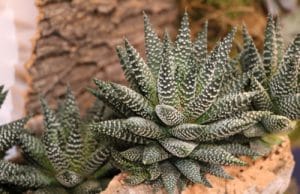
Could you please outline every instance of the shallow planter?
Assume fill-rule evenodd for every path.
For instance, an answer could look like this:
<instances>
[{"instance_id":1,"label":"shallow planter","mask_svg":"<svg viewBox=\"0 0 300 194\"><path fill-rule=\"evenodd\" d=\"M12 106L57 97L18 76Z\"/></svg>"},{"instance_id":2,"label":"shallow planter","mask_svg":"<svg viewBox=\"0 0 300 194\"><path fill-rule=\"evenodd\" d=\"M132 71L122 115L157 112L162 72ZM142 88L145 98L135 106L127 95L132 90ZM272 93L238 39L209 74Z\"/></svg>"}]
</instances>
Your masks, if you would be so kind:
<instances>
[{"instance_id":1,"label":"shallow planter","mask_svg":"<svg viewBox=\"0 0 300 194\"><path fill-rule=\"evenodd\" d=\"M295 163L291 151L289 139L285 138L284 142L278 146L274 146L273 150L270 154L255 161L248 158L242 158L250 164L245 167L226 167L225 170L235 178L232 180L226 180L215 177L211 175L207 175L207 177L213 186L213 188L207 188L202 185L198 184L188 186L182 193L185 194L200 194L198 193L214 194L281 194L285 192L289 185L292 173ZM147 194L155 192L151 186L147 185L129 186L124 184L123 180L126 175L120 174L111 181L105 191L101 192L101 194ZM157 190L156 193L161 194L165 194L165 190Z\"/></svg>"}]
</instances>

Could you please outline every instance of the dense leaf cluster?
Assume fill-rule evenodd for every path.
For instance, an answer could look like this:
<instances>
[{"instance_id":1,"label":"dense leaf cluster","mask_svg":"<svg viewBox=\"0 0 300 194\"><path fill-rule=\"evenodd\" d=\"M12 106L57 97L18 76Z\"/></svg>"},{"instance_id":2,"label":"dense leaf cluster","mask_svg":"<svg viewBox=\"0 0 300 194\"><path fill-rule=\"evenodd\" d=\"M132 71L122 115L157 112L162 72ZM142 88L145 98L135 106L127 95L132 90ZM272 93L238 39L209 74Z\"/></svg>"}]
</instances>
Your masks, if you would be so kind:
<instances>
[{"instance_id":1,"label":"dense leaf cluster","mask_svg":"<svg viewBox=\"0 0 300 194\"><path fill-rule=\"evenodd\" d=\"M80 118L79 111L73 94L69 88L65 100L57 113L50 109L45 100L41 100L44 116L44 122L45 130L41 139L27 132L24 128L28 118L22 119L5 125L0 127L0 153L4 154L5 151L15 145L20 147L26 160L25 164L15 164L5 160L0 160L0 188L5 189L13 193L20 192L24 190L32 189L36 193L76 193L80 194L85 193L99 193L102 189L101 181L97 179L102 170L101 167L105 165L110 155L110 150L105 141L100 141L96 140L90 130L86 129L86 124Z\"/></svg>"},{"instance_id":2,"label":"dense leaf cluster","mask_svg":"<svg viewBox=\"0 0 300 194\"><path fill-rule=\"evenodd\" d=\"M124 45L116 48L126 78L130 87L94 79L97 89L89 89L99 100L91 110L85 120L81 119L73 94L69 88L64 102L57 112L50 109L45 101L41 99L44 116L44 125L45 131L41 139L27 132L24 126L28 118L18 120L0 127L0 157L4 156L6 150L15 145L19 146L25 158L25 164L17 164L0 159L0 192L8 192L13 188L14 192L30 189L38 193L96 193L101 191L101 181L96 179L103 174L102 170L107 161L128 175L125 182L133 184L147 183L156 186L162 186L170 193L178 192L188 183L200 183L208 187L212 187L205 174L210 174L227 179L233 178L223 170L223 166L232 165L242 166L247 164L238 157L241 156L256 157L265 153L256 148L269 142L266 137L291 130L291 120L299 120L300 114L300 35L284 50L278 22L269 16L265 34L265 41L263 53L259 54L244 25L243 30L244 47L237 57L231 59L230 54L236 29L235 27L209 52L207 48L207 23L193 42L190 36L188 16L185 12L175 43L171 39L166 30L161 40L152 28L148 17L144 14L145 32L146 61L142 58L128 40L124 40ZM0 106L6 94L0 86ZM106 169L111 168L107 164Z\"/></svg>"},{"instance_id":3,"label":"dense leaf cluster","mask_svg":"<svg viewBox=\"0 0 300 194\"><path fill-rule=\"evenodd\" d=\"M123 119L116 119L90 124L90 128L97 134L106 135L131 143L131 147L123 150L117 149L112 151L112 162L115 166L128 174L126 181L131 184L147 183L163 185L170 194L181 188L186 182L201 183L209 187L211 186L204 174L208 173L224 178L231 178L221 167L225 165L246 165L237 156L243 155L256 156L260 154L251 148L251 144L264 143L262 139L270 134L291 130L291 119L299 119L300 115L299 76L299 34L289 47L284 51L278 23L269 17L265 35L265 44L262 58L258 53L253 41L243 26L244 48L237 57L232 59L229 55L236 29L234 27L227 36L218 42L211 52L207 52L207 22L193 43L191 40L189 28L188 16L185 12L175 43L172 42L167 32L165 32L162 41L153 30L147 16L144 14L145 32L146 62L127 40L117 50L124 73L130 85L130 88L113 83L96 80L97 90L91 90L94 95L121 115Z\"/></svg>"}]
</instances>

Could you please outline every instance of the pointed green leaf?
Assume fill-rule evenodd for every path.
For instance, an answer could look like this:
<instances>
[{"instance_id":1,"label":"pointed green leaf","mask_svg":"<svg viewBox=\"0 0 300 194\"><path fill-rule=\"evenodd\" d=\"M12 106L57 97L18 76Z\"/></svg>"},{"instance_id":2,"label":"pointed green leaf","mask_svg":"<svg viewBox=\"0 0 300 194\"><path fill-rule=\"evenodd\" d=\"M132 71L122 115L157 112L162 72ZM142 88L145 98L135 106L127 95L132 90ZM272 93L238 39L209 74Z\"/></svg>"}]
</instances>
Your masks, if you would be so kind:
<instances>
[{"instance_id":1,"label":"pointed green leaf","mask_svg":"<svg viewBox=\"0 0 300 194\"><path fill-rule=\"evenodd\" d=\"M249 156L253 157L261 155L260 154L246 146L239 144L235 143L232 143L228 144L224 144L220 146L221 148L235 156Z\"/></svg>"},{"instance_id":2,"label":"pointed green leaf","mask_svg":"<svg viewBox=\"0 0 300 194\"><path fill-rule=\"evenodd\" d=\"M229 119L224 119L213 123L206 126L205 130L203 130L201 134L198 138L199 141L202 142L215 140L219 140L232 136L241 132L245 130L257 122L256 120L252 119L244 118L246 119L238 118L227 118Z\"/></svg>"},{"instance_id":3,"label":"pointed green leaf","mask_svg":"<svg viewBox=\"0 0 300 194\"><path fill-rule=\"evenodd\" d=\"M131 76L134 77L135 81L138 85L139 89L146 98L154 104L158 102L157 95L156 85L156 81L150 69L144 61L139 55L138 53L130 43L126 40L125 41L125 46L130 64L131 68L130 69Z\"/></svg>"},{"instance_id":4,"label":"pointed green leaf","mask_svg":"<svg viewBox=\"0 0 300 194\"><path fill-rule=\"evenodd\" d=\"M276 35L273 17L272 16L270 13L268 16L267 25L265 31L265 36L263 54L263 62L265 70L266 76L269 78L276 68L277 62L277 53Z\"/></svg>"},{"instance_id":5,"label":"pointed green leaf","mask_svg":"<svg viewBox=\"0 0 300 194\"><path fill-rule=\"evenodd\" d=\"M270 116L263 117L262 121L261 121L265 128L267 132L274 133L285 132L289 131L293 129L291 125L291 120L290 120L286 117L279 115L268 115Z\"/></svg>"},{"instance_id":6,"label":"pointed green leaf","mask_svg":"<svg viewBox=\"0 0 300 194\"><path fill-rule=\"evenodd\" d=\"M192 101L191 101L185 109L184 115L190 120L194 120L198 118L207 110L208 110L217 97L221 87L223 77L221 76L216 76L211 81L197 97Z\"/></svg>"},{"instance_id":7,"label":"pointed green leaf","mask_svg":"<svg viewBox=\"0 0 300 194\"><path fill-rule=\"evenodd\" d=\"M105 121L96 123L89 124L88 126L90 130L97 134L103 134L122 140L129 142L143 144L149 143L149 139L138 136L129 131L130 126L128 125L126 120L107 120L109 121Z\"/></svg>"},{"instance_id":8,"label":"pointed green leaf","mask_svg":"<svg viewBox=\"0 0 300 194\"><path fill-rule=\"evenodd\" d=\"M68 130L67 134L71 129L78 128L79 122L80 124L80 112L78 106L77 106L74 94L71 89L70 86L68 86L64 103L62 107L62 112L60 112L59 116L60 116L62 127L66 130Z\"/></svg>"},{"instance_id":9,"label":"pointed green leaf","mask_svg":"<svg viewBox=\"0 0 300 194\"><path fill-rule=\"evenodd\" d=\"M163 48L163 58L162 62L160 66L157 85L158 91L158 93L159 103L175 107L179 105L179 101L177 93L177 84L175 80L175 71L174 54L173 52L170 38L167 32L166 31L164 35Z\"/></svg>"},{"instance_id":10,"label":"pointed green leaf","mask_svg":"<svg viewBox=\"0 0 300 194\"><path fill-rule=\"evenodd\" d=\"M201 168L199 164L195 161L191 159L179 159L174 162L174 163L178 170L187 178L194 183L203 183L203 180L201 175L200 174L200 170Z\"/></svg>"},{"instance_id":11,"label":"pointed green leaf","mask_svg":"<svg viewBox=\"0 0 300 194\"><path fill-rule=\"evenodd\" d=\"M181 25L175 44L175 59L177 66L176 77L178 84L178 88L179 96L181 101L181 105L184 106L194 97L195 93L195 89L197 75L198 71L196 65L195 57L192 53L193 50L189 26L189 20L188 15L186 12L182 18Z\"/></svg>"},{"instance_id":12,"label":"pointed green leaf","mask_svg":"<svg viewBox=\"0 0 300 194\"><path fill-rule=\"evenodd\" d=\"M289 119L296 120L300 119L300 93L298 93L294 95L289 95L281 96L281 97L277 99L276 104L278 106L278 110L280 114L289 118Z\"/></svg>"},{"instance_id":13,"label":"pointed green leaf","mask_svg":"<svg viewBox=\"0 0 300 194\"><path fill-rule=\"evenodd\" d=\"M155 108L156 113L160 120L165 124L169 126L172 126L180 124L184 122L186 118L185 117L182 113L173 107L172 106L164 105L157 105Z\"/></svg>"},{"instance_id":14,"label":"pointed green leaf","mask_svg":"<svg viewBox=\"0 0 300 194\"><path fill-rule=\"evenodd\" d=\"M230 74L230 78L225 79L219 93L218 97L220 98L227 95L237 94L241 92L245 92L245 89L248 84L249 80L249 73L242 73L242 74L235 72L237 73L234 73Z\"/></svg>"},{"instance_id":15,"label":"pointed green leaf","mask_svg":"<svg viewBox=\"0 0 300 194\"><path fill-rule=\"evenodd\" d=\"M15 145L16 145L17 141L17 132L11 130L7 130L3 128L0 127L0 156L2 156L7 150Z\"/></svg>"},{"instance_id":16,"label":"pointed green leaf","mask_svg":"<svg viewBox=\"0 0 300 194\"><path fill-rule=\"evenodd\" d=\"M22 150L22 152L26 158L29 158L34 164L42 167L48 170L53 170L53 168L47 156L46 150L44 145L41 140L37 138L32 135L25 132L19 134L18 140L18 144Z\"/></svg>"},{"instance_id":17,"label":"pointed green leaf","mask_svg":"<svg viewBox=\"0 0 300 194\"><path fill-rule=\"evenodd\" d=\"M203 65L202 61L206 62L205 61L205 60L207 57L207 35L208 27L208 23L207 20L204 24L203 29L201 32L199 32L194 43L194 51L197 58L201 63L199 64ZM201 69L201 66L200 67Z\"/></svg>"},{"instance_id":18,"label":"pointed green leaf","mask_svg":"<svg viewBox=\"0 0 300 194\"><path fill-rule=\"evenodd\" d=\"M127 53L125 48L120 46L117 46L116 49L117 54L122 68L126 79L129 83L130 88L138 92L140 92L138 84L136 82L134 76L133 78L133 73L131 71L132 67L129 60Z\"/></svg>"},{"instance_id":19,"label":"pointed green leaf","mask_svg":"<svg viewBox=\"0 0 300 194\"><path fill-rule=\"evenodd\" d=\"M251 104L258 94L257 92L243 92L241 93L233 94L229 94L218 99L204 115L198 119L197 123L201 123L205 121L212 121L220 119L227 118L235 114L236 113L249 110L251 108Z\"/></svg>"},{"instance_id":20,"label":"pointed green leaf","mask_svg":"<svg viewBox=\"0 0 300 194\"><path fill-rule=\"evenodd\" d=\"M139 117L131 117L125 121L128 129L134 134L140 136L153 139L160 139L166 137L166 134L164 130L158 125L156 123L146 119Z\"/></svg>"},{"instance_id":21,"label":"pointed green leaf","mask_svg":"<svg viewBox=\"0 0 300 194\"><path fill-rule=\"evenodd\" d=\"M188 60L190 56L192 48L191 36L190 33L189 24L189 20L187 12L185 12L181 21L181 26L180 24L179 32L176 39L175 46L175 61L177 68L176 76L176 80L180 83L186 76L188 65Z\"/></svg>"},{"instance_id":22,"label":"pointed green leaf","mask_svg":"<svg viewBox=\"0 0 300 194\"><path fill-rule=\"evenodd\" d=\"M84 147L84 141L81 133L80 128L75 128L71 129L69 136L68 134L67 141L65 151L66 155L68 158L70 162L71 168L73 168L80 169L83 163L84 159L84 155L83 151Z\"/></svg>"},{"instance_id":23,"label":"pointed green leaf","mask_svg":"<svg viewBox=\"0 0 300 194\"><path fill-rule=\"evenodd\" d=\"M278 16L275 20L274 24L275 26L275 34L276 40L277 56L277 63L281 61L284 53L284 44L281 32L281 26L280 21ZM275 70L276 72L276 69Z\"/></svg>"},{"instance_id":24,"label":"pointed green leaf","mask_svg":"<svg viewBox=\"0 0 300 194\"><path fill-rule=\"evenodd\" d=\"M147 167L147 172L149 173L150 177L149 179L152 180L154 180L158 178L161 174L162 169L161 171L159 164L158 166L158 163L154 163L154 164L149 165L149 167Z\"/></svg>"},{"instance_id":25,"label":"pointed green leaf","mask_svg":"<svg viewBox=\"0 0 300 194\"><path fill-rule=\"evenodd\" d=\"M19 132L23 130L25 126L25 125L28 121L31 118L29 117L25 117L20 119L19 119L15 121L10 122L6 124L0 126L0 129L7 130L16 131L14 132Z\"/></svg>"},{"instance_id":26,"label":"pointed green leaf","mask_svg":"<svg viewBox=\"0 0 300 194\"><path fill-rule=\"evenodd\" d=\"M202 171L206 173L208 173L221 178L228 179L233 179L233 177L228 174L222 167L222 166L214 164L208 163L203 163L202 161L200 171Z\"/></svg>"},{"instance_id":27,"label":"pointed green leaf","mask_svg":"<svg viewBox=\"0 0 300 194\"><path fill-rule=\"evenodd\" d=\"M231 50L234 37L237 30L237 29L235 26L224 38L216 47L212 52L211 55L211 59L212 61L216 61L216 68L221 67L223 68L224 73L231 72L229 71L233 68L230 66L229 59L229 54Z\"/></svg>"},{"instance_id":28,"label":"pointed green leaf","mask_svg":"<svg viewBox=\"0 0 300 194\"><path fill-rule=\"evenodd\" d=\"M300 58L300 33L298 33L291 44L288 47L283 57L283 61L282 59L281 64L285 63L283 62L285 61L293 59L295 59L295 61L299 60Z\"/></svg>"},{"instance_id":29,"label":"pointed green leaf","mask_svg":"<svg viewBox=\"0 0 300 194\"><path fill-rule=\"evenodd\" d=\"M121 170L132 173L133 172L141 172L145 171L143 166L135 162L130 161L123 158L120 153L119 153L115 150L111 150L111 161L114 166Z\"/></svg>"},{"instance_id":30,"label":"pointed green leaf","mask_svg":"<svg viewBox=\"0 0 300 194\"><path fill-rule=\"evenodd\" d=\"M137 162L141 162L142 160L144 149L144 147L142 146L135 146L137 147L133 147L126 150L120 153L121 155L121 156L130 161Z\"/></svg>"},{"instance_id":31,"label":"pointed green leaf","mask_svg":"<svg viewBox=\"0 0 300 194\"><path fill-rule=\"evenodd\" d=\"M196 63L198 72L197 81L197 87L196 92L198 93L202 90L205 85L206 81L205 83L204 77L205 75L203 74L204 70L204 67L206 63L208 53L207 48L207 34L208 22L206 21L205 23L202 31L198 33L198 34L194 43L194 48L193 55L195 56L196 60L195 59Z\"/></svg>"},{"instance_id":32,"label":"pointed green leaf","mask_svg":"<svg viewBox=\"0 0 300 194\"><path fill-rule=\"evenodd\" d=\"M278 70L274 76L272 78L270 82L270 89L272 96L278 97L279 96L285 95L294 94L297 92L297 87L298 71L299 69L297 60L292 56L284 61L283 64L281 64Z\"/></svg>"},{"instance_id":33,"label":"pointed green leaf","mask_svg":"<svg viewBox=\"0 0 300 194\"><path fill-rule=\"evenodd\" d=\"M167 139L159 140L159 142L167 151L171 153L175 156L180 157L182 158L188 156L196 147L198 145L192 142L188 142L180 140L173 138L165 138Z\"/></svg>"},{"instance_id":34,"label":"pointed green leaf","mask_svg":"<svg viewBox=\"0 0 300 194\"><path fill-rule=\"evenodd\" d=\"M260 57L253 40L249 34L245 25L243 27L243 34L244 46L240 60L241 64L242 64L242 68L244 72L248 72L249 71L253 73L257 80L261 82L265 81L266 76L264 68Z\"/></svg>"},{"instance_id":35,"label":"pointed green leaf","mask_svg":"<svg viewBox=\"0 0 300 194\"><path fill-rule=\"evenodd\" d=\"M137 115L141 116L148 119L154 119L154 109L147 99L146 101L146 99L143 96L136 92L124 86L117 84L112 84L114 91L115 89L118 95L118 99L121 101L120 103L124 104L133 112Z\"/></svg>"},{"instance_id":36,"label":"pointed green leaf","mask_svg":"<svg viewBox=\"0 0 300 194\"><path fill-rule=\"evenodd\" d=\"M226 165L245 165L245 162L242 161L235 157L231 154L220 147L211 145L201 145L197 147L190 155L191 158L204 162L208 162L213 164Z\"/></svg>"},{"instance_id":37,"label":"pointed green leaf","mask_svg":"<svg viewBox=\"0 0 300 194\"><path fill-rule=\"evenodd\" d=\"M178 171L173 165L168 162L163 162L160 166L161 170L162 168L162 173L161 177L163 182L164 187L166 190L168 194L172 194L178 192L178 185L180 176L180 172L178 172Z\"/></svg>"},{"instance_id":38,"label":"pointed green leaf","mask_svg":"<svg viewBox=\"0 0 300 194\"><path fill-rule=\"evenodd\" d=\"M7 184L14 185L26 188L35 188L44 187L49 185L54 182L53 178L49 177L48 177L40 171L35 168L31 166L20 165L11 163L7 161L1 160L0 163L0 167L1 171L0 176L0 184Z\"/></svg>"},{"instance_id":39,"label":"pointed green leaf","mask_svg":"<svg viewBox=\"0 0 300 194\"><path fill-rule=\"evenodd\" d=\"M187 72L181 81L179 87L179 94L182 107L184 107L191 101L195 98L196 86L198 72L196 64L196 57L193 53L190 56L189 60L188 58L188 66L186 69Z\"/></svg>"},{"instance_id":40,"label":"pointed green leaf","mask_svg":"<svg viewBox=\"0 0 300 194\"><path fill-rule=\"evenodd\" d=\"M45 100L41 98L41 102L44 116L44 121L45 131L43 135L43 141L48 157L52 164L54 168L58 171L68 168L68 165L66 156L63 151L64 141L62 136L60 135L64 134L63 129L56 116L53 111L49 108Z\"/></svg>"},{"instance_id":41,"label":"pointed green leaf","mask_svg":"<svg viewBox=\"0 0 300 194\"><path fill-rule=\"evenodd\" d=\"M151 164L156 163L160 161L162 161L170 157L170 154L165 151L160 145L154 144L152 144L145 147L143 152L142 159L143 164Z\"/></svg>"},{"instance_id":42,"label":"pointed green leaf","mask_svg":"<svg viewBox=\"0 0 300 194\"><path fill-rule=\"evenodd\" d=\"M70 87L71 86L68 86L64 103L60 112L59 113L60 122L62 125L63 129L65 133L64 135L66 138L66 146L65 148L66 154L70 162L71 167L76 168L81 168L81 164L83 160L83 155L82 151L83 147L83 141L81 135L81 130L79 127L81 121L80 120L80 112L78 107L76 103L75 97Z\"/></svg>"},{"instance_id":43,"label":"pointed green leaf","mask_svg":"<svg viewBox=\"0 0 300 194\"><path fill-rule=\"evenodd\" d=\"M117 113L121 114L120 115L128 117L129 116L135 115L135 113L119 100L118 95L118 94L111 84L106 82L95 79L94 80L94 81L98 88L97 90L91 89L88 88L89 91L99 100L105 103Z\"/></svg>"},{"instance_id":44,"label":"pointed green leaf","mask_svg":"<svg viewBox=\"0 0 300 194\"><path fill-rule=\"evenodd\" d=\"M185 123L187 124L182 124L177 126L170 129L169 128L169 133L175 137L176 137L183 140L194 140L198 138L204 133L206 132L206 127L205 125L193 124Z\"/></svg>"},{"instance_id":45,"label":"pointed green leaf","mask_svg":"<svg viewBox=\"0 0 300 194\"><path fill-rule=\"evenodd\" d=\"M80 167L82 167L81 172L82 174L86 175L90 175L96 171L98 169L103 166L104 162L107 161L110 155L110 150L109 148L105 146L102 146L98 148L87 158L86 159L85 164Z\"/></svg>"},{"instance_id":46,"label":"pointed green leaf","mask_svg":"<svg viewBox=\"0 0 300 194\"><path fill-rule=\"evenodd\" d=\"M162 57L161 59L163 47L161 42L157 35L153 29L149 19L147 15L144 12L144 23L145 43L145 47L146 53L147 63L151 70L154 77L157 77L162 59Z\"/></svg>"},{"instance_id":47,"label":"pointed green leaf","mask_svg":"<svg viewBox=\"0 0 300 194\"><path fill-rule=\"evenodd\" d=\"M16 145L18 139L17 138L19 133L23 131L24 126L27 122L28 121L28 117L26 117L21 119L5 124L0 126L0 155L4 154L8 149L15 145Z\"/></svg>"},{"instance_id":48,"label":"pointed green leaf","mask_svg":"<svg viewBox=\"0 0 300 194\"><path fill-rule=\"evenodd\" d=\"M220 41L210 54L205 64L201 68L199 72L199 82L202 86L200 87L204 89L216 78L216 72L218 73L223 72L223 73L227 72L232 69L229 62L229 55L232 45L233 38L237 28L233 28L231 32L221 41Z\"/></svg>"},{"instance_id":49,"label":"pointed green leaf","mask_svg":"<svg viewBox=\"0 0 300 194\"><path fill-rule=\"evenodd\" d=\"M252 104L256 110L271 110L272 108L272 102L270 97L267 91L262 85L260 82L259 83L255 77L252 77L251 79L250 86L251 90L256 91L258 91L257 92Z\"/></svg>"},{"instance_id":50,"label":"pointed green leaf","mask_svg":"<svg viewBox=\"0 0 300 194\"><path fill-rule=\"evenodd\" d=\"M154 109L148 100L146 99L140 94L131 89L121 85L112 83L106 83L102 81L98 80L95 80L95 82L99 88L100 90L106 86L107 90L106 89L101 91L100 92L97 96L98 98L103 99L111 104L113 108L117 109L120 108L120 111L125 113L126 117L132 114L134 114L144 117L142 118L153 119L154 111Z\"/></svg>"}]
</instances>

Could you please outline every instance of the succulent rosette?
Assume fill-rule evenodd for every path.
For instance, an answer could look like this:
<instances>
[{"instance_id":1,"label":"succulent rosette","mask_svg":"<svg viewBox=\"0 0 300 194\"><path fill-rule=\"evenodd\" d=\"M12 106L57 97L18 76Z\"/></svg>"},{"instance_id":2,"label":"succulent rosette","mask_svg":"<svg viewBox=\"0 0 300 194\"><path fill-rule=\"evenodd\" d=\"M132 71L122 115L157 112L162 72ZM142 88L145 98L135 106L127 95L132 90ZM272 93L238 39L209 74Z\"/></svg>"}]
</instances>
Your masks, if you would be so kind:
<instances>
[{"instance_id":1,"label":"succulent rosette","mask_svg":"<svg viewBox=\"0 0 300 194\"><path fill-rule=\"evenodd\" d=\"M41 139L31 134L25 130L25 125L28 119L26 118L10 123L0 127L0 154L13 146L19 146L26 162L21 164L17 164L10 161L0 160L0 188L9 193L20 193L27 190L31 190L35 193L76 193L98 193L103 189L99 175L103 175L102 168L106 163L110 155L110 149L106 141L97 142L90 131L86 129L86 123L81 120L74 96L70 89L68 89L64 103L62 103L58 112L51 110L44 99L41 99L44 116L44 126L45 130Z\"/></svg>"},{"instance_id":2,"label":"succulent rosette","mask_svg":"<svg viewBox=\"0 0 300 194\"><path fill-rule=\"evenodd\" d=\"M265 111L269 111L273 114L266 117L259 123L254 126L249 130L244 133L249 137L256 136L263 136L263 138L257 141L253 142L254 147L260 144L265 147L279 140L277 137L271 134L289 131L300 117L300 63L300 34L297 34L294 40L286 47L284 45L280 30L279 20L274 20L272 16L269 14L265 33L265 37L263 51L261 55L258 52L253 40L249 34L246 27L243 25L243 34L244 44L241 52L237 59L240 63L242 72L235 77L237 81L241 77L248 78L244 88L247 91L256 91L259 93L252 103L252 110Z\"/></svg>"},{"instance_id":3,"label":"succulent rosette","mask_svg":"<svg viewBox=\"0 0 300 194\"><path fill-rule=\"evenodd\" d=\"M222 168L229 165L243 166L247 164L239 156L256 157L266 153L270 149L260 150L277 142L277 134L285 133L293 128L291 123L300 119L300 34L285 50L282 40L278 21L269 16L265 33L264 53L259 54L252 39L244 25L243 30L244 44L239 54L233 58L229 57L236 29L234 28L209 52L207 48L207 22L194 41L191 40L187 13L185 13L175 42L172 41L166 30L161 40L152 28L148 16L144 14L146 61L142 58L126 38L123 45L116 48L129 87L95 79L96 89L88 89L98 100L88 113L85 119L81 118L73 93L68 89L64 103L60 105L57 112L50 109L45 100L41 100L43 109L45 130L41 139L28 132L25 128L28 117L0 126L0 193L19 193L29 189L36 193L99 193L102 189L101 179L111 168L108 161L123 172L127 173L126 182L133 185L145 183L155 186L162 186L170 193L180 192L187 183L199 183L208 187L212 187L205 174L210 174L227 179L233 178ZM3 159L6 151L13 146L18 146L24 156L24 164L18 164ZM0 86L0 107L3 102L7 92Z\"/></svg>"},{"instance_id":4,"label":"succulent rosette","mask_svg":"<svg viewBox=\"0 0 300 194\"><path fill-rule=\"evenodd\" d=\"M131 146L112 150L112 162L115 166L128 174L126 182L132 184L146 183L163 185L170 194L181 189L187 182L200 183L210 187L211 185L204 175L208 173L224 178L232 178L222 169L223 165L246 165L237 156L256 156L260 155L249 147L249 143L258 139L266 133L290 129L289 122L282 121L277 117L273 119L273 113L268 109L257 110L253 109L253 103L261 99L261 90L246 90L250 77L238 70L238 59L231 59L229 55L236 28L232 29L228 35L218 42L214 49L208 54L207 47L207 22L193 43L191 40L187 13L185 13L175 43L172 42L167 32L165 31L162 42L154 31L147 17L144 13L146 62L142 58L126 38L123 45L116 48L126 78L130 87L94 79L98 89L89 89L95 96L121 115L121 119L114 119L90 124L90 128L98 135L106 135L119 140L131 143ZM264 134L249 135L257 125L261 125L262 122ZM278 123L283 124L279 130L274 130Z\"/></svg>"}]
</instances>

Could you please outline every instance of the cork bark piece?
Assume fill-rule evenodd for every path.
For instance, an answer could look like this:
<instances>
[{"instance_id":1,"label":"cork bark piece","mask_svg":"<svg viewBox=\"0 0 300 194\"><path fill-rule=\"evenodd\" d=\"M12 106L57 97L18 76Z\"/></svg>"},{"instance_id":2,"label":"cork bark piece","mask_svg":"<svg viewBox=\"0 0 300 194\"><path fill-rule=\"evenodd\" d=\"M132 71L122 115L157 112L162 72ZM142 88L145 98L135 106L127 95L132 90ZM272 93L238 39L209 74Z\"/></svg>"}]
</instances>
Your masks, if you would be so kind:
<instances>
[{"instance_id":1,"label":"cork bark piece","mask_svg":"<svg viewBox=\"0 0 300 194\"><path fill-rule=\"evenodd\" d=\"M235 178L232 180L224 180L207 174L208 179L214 188L208 188L198 184L188 186L181 194L197 194L201 193L212 194L281 194L285 192L288 187L295 163L291 152L289 140L287 138L282 144L275 146L273 150L270 154L255 161L253 161L248 158L242 158L250 164L246 167L226 167L225 170ZM153 193L153 188L148 185L128 186L123 183L124 173L115 177L109 184L105 191L101 192L101 194L115 194L119 193L126 194L144 194ZM166 194L165 190L157 190L156 194Z\"/></svg>"},{"instance_id":2,"label":"cork bark piece","mask_svg":"<svg viewBox=\"0 0 300 194\"><path fill-rule=\"evenodd\" d=\"M80 107L83 112L92 104L93 99L85 88L92 85L91 80L95 77L99 79L113 81L119 83L125 83L125 79L119 64L115 50L115 46L122 43L124 37L128 38L138 50L143 51L144 38L143 31L143 22L142 11L144 10L150 17L156 29L164 30L165 27L172 33L176 22L178 10L176 0L147 0L143 1L135 0L93 0L89 1L83 0L36 0L36 4L38 8L39 12L37 31L34 43L34 49L31 58L26 66L30 75L29 85L30 89L27 96L26 109L29 112L35 112L39 111L39 95L43 95L54 105L54 100L60 98L64 95L66 85L70 84L78 100Z\"/></svg>"}]
</instances>

